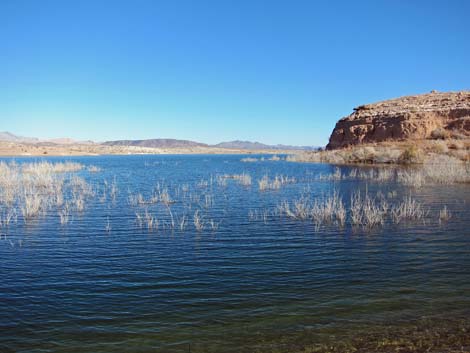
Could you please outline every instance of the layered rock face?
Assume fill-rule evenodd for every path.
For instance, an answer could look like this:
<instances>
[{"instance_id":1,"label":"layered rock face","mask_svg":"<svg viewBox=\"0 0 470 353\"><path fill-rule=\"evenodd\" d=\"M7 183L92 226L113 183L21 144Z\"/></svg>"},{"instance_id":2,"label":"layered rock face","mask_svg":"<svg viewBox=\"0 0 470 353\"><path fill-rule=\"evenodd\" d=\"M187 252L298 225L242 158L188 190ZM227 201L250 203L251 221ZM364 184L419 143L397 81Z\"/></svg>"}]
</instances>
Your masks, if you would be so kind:
<instances>
[{"instance_id":1,"label":"layered rock face","mask_svg":"<svg viewBox=\"0 0 470 353\"><path fill-rule=\"evenodd\" d=\"M445 135L453 133L463 135L470 136L470 91L440 93L434 91L428 94L403 97L357 107L352 114L338 121L331 135L327 149L335 149L365 143L379 142L391 140L401 140L424 139L434 137L439 133Z\"/></svg>"}]
</instances>

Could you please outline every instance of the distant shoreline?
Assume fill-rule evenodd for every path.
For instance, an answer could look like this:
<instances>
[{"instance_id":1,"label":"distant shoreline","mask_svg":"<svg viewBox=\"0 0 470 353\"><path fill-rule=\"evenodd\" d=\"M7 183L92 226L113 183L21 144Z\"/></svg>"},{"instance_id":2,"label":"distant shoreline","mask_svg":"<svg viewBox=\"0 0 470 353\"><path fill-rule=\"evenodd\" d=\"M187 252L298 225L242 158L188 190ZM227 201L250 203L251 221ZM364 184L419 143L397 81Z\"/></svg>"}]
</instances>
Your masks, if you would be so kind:
<instances>
[{"instance_id":1,"label":"distant shoreline","mask_svg":"<svg viewBox=\"0 0 470 353\"><path fill-rule=\"evenodd\" d=\"M211 147L193 147L159 148L132 146L110 146L98 144L86 144L58 145L60 144L48 145L32 144L9 142L0 142L0 157L49 157L86 156L117 155L168 155L173 154L177 155L190 154L198 155L209 154L233 154L237 155L258 154L294 154L302 152L295 150L270 150L234 149Z\"/></svg>"}]
</instances>

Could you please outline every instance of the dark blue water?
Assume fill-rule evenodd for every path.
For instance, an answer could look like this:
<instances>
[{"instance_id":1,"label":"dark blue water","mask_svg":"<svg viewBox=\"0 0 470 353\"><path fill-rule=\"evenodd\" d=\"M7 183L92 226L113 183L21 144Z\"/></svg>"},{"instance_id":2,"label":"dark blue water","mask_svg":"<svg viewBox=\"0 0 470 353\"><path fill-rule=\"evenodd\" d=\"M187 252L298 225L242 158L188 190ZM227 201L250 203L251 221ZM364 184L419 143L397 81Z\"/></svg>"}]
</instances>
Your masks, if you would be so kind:
<instances>
[{"instance_id":1,"label":"dark blue water","mask_svg":"<svg viewBox=\"0 0 470 353\"><path fill-rule=\"evenodd\" d=\"M293 352L299 342L313 344L347 339L384 325L399 325L426 318L443 320L470 315L470 190L467 185L429 186L416 190L393 183L348 180L337 182L317 180L317 175L335 171L331 165L272 162L241 163L240 156L105 156L66 158L87 165L97 165L103 170L99 173L77 172L95 187L96 196L87 201L85 212L74 214L69 224L61 225L55 212L26 225L21 222L0 229L0 352L189 352ZM271 213L282 200L289 200L307 194L313 198L337 191L348 201L352 190L366 190L370 193L396 191L398 199L411 194L430 211L425 220L395 225L389 221L373 230L327 224L317 227L310 221L291 220ZM131 205L128 196L140 193L148 199L158 184L167 189L174 202L167 207L161 204ZM256 181L266 174L296 177L296 182L272 191L260 192ZM251 174L252 186L243 186L230 179L224 187L215 181L217 174ZM150 231L136 222L136 213L143 214L145 210L155 215L160 221L160 229ZM437 212L444 204L451 210L453 216L447 223L438 222ZM116 199L102 195L105 181L118 187ZM169 207L174 219L188 218L185 230L172 229ZM202 231L196 231L192 216L198 209L206 225ZM266 217L249 217L250 212L269 213ZM212 229L210 220L219 225Z\"/></svg>"}]
</instances>

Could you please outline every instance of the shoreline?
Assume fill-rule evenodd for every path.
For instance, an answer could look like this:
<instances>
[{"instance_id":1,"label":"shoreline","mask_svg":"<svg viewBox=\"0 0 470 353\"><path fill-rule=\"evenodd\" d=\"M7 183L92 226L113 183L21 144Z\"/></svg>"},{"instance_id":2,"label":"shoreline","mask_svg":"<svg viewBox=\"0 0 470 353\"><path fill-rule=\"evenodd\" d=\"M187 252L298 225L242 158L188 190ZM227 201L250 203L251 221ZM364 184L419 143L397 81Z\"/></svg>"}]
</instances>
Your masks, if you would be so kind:
<instances>
[{"instance_id":1,"label":"shoreline","mask_svg":"<svg viewBox=\"0 0 470 353\"><path fill-rule=\"evenodd\" d=\"M158 148L127 146L110 146L95 144L87 144L82 145L78 144L68 145L43 145L19 143L7 142L0 142L0 157L60 157L79 156L128 155L217 155L245 155L268 154L272 155L281 154L291 155L304 152L300 150L250 150L221 148L201 147L184 148L180 147L174 148Z\"/></svg>"}]
</instances>

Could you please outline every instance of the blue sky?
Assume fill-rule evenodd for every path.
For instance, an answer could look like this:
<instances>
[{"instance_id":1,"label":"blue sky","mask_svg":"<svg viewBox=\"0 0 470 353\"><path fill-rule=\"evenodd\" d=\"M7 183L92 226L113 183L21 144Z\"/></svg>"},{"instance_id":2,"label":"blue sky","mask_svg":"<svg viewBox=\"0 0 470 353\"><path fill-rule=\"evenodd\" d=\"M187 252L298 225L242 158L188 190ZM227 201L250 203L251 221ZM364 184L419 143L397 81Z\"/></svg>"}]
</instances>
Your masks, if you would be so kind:
<instances>
[{"instance_id":1,"label":"blue sky","mask_svg":"<svg viewBox=\"0 0 470 353\"><path fill-rule=\"evenodd\" d=\"M150 1L138 0L48 1L1 0L0 5L0 129L22 135L46 138L63 137L98 140L170 137L196 140L209 143L237 139L300 145L325 145L336 121L358 105L403 95L427 92L434 89L441 91L470 89L470 1L392 0L387 1L241 0L186 0Z\"/></svg>"}]
</instances>

